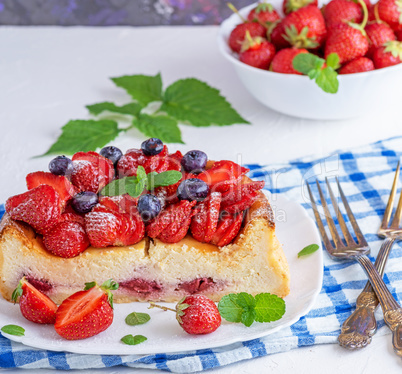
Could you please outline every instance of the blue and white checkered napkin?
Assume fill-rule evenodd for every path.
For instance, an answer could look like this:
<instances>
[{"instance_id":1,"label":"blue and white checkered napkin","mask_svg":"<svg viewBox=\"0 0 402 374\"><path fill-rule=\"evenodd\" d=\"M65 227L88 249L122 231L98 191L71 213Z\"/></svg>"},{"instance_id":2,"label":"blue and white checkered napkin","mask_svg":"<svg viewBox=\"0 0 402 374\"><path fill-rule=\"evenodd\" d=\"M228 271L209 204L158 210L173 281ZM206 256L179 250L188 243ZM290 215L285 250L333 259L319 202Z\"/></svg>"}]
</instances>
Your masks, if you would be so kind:
<instances>
[{"instance_id":1,"label":"blue and white checkered napkin","mask_svg":"<svg viewBox=\"0 0 402 374\"><path fill-rule=\"evenodd\" d=\"M179 373L190 373L227 365L238 361L285 351L299 347L327 343L335 343L342 323L354 309L357 296L365 284L367 279L358 264L334 262L324 253L324 273L323 286L312 310L293 325L267 337L214 349L201 350L183 353L140 356L136 355L124 356L86 355L38 350L13 342L0 336L0 367L5 368L15 367L36 369L41 368L51 368L67 370L111 367L121 365L136 368L159 369ZM387 201L397 163L402 153L402 136L352 150L338 152L326 158L317 160L310 158L306 158L283 164L266 166L250 165L250 176L255 179L266 180L268 189L275 193L285 194L289 198L302 204L312 216L312 211L301 187L305 179L315 180L337 175L363 232L372 249L373 261L381 243L376 235ZM385 281L396 298L402 301L402 249L397 243L390 255L386 270ZM388 333L379 310L377 314L379 329L378 334Z\"/></svg>"}]
</instances>

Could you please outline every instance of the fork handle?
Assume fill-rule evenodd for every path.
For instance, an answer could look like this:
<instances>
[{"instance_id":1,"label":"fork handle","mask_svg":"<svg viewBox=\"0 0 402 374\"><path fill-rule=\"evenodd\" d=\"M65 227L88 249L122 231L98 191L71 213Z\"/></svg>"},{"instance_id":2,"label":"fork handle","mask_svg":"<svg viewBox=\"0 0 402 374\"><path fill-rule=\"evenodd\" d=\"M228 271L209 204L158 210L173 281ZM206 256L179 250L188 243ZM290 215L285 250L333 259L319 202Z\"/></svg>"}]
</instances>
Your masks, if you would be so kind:
<instances>
[{"instance_id":1,"label":"fork handle","mask_svg":"<svg viewBox=\"0 0 402 374\"><path fill-rule=\"evenodd\" d=\"M355 349L362 348L371 342L371 338L375 333L377 329L377 323L374 314L379 302L372 287L370 282L368 281L365 287L356 300L356 309L345 321L342 326L340 335L338 337L338 343L343 347L350 349ZM386 263L391 249L395 241L395 238L386 238L382 244L375 262L375 266L381 277L383 276Z\"/></svg>"},{"instance_id":2,"label":"fork handle","mask_svg":"<svg viewBox=\"0 0 402 374\"><path fill-rule=\"evenodd\" d=\"M363 255L355 257L362 266L368 275L370 282L383 310L384 321L391 330L393 335L392 341L394 350L398 356L402 356L402 309L390 292L374 266L366 255Z\"/></svg>"}]
</instances>

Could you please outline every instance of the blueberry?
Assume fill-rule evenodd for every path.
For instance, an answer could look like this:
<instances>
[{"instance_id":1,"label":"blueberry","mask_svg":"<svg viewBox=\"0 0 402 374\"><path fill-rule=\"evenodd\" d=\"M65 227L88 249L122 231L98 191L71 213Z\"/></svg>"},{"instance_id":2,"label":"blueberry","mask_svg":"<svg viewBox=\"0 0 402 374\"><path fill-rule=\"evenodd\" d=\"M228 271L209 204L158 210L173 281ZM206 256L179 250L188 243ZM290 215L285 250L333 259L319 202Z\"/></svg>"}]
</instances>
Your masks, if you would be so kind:
<instances>
[{"instance_id":1,"label":"blueberry","mask_svg":"<svg viewBox=\"0 0 402 374\"><path fill-rule=\"evenodd\" d=\"M203 152L198 150L193 150L188 152L182 157L181 164L185 171L190 173L198 173L204 170L205 167L208 159L207 155Z\"/></svg>"},{"instance_id":2,"label":"blueberry","mask_svg":"<svg viewBox=\"0 0 402 374\"><path fill-rule=\"evenodd\" d=\"M205 199L208 195L209 189L208 185L203 181L199 179L195 178L190 178L181 182L177 190L177 195L180 200L188 200L193 201L191 200L201 201Z\"/></svg>"},{"instance_id":3,"label":"blueberry","mask_svg":"<svg viewBox=\"0 0 402 374\"><path fill-rule=\"evenodd\" d=\"M112 161L115 166L119 160L122 156L123 155L122 151L118 148L113 146L109 146L102 148L100 152L100 155L111 160Z\"/></svg>"},{"instance_id":4,"label":"blueberry","mask_svg":"<svg viewBox=\"0 0 402 374\"><path fill-rule=\"evenodd\" d=\"M146 222L154 218L160 213L161 209L161 205L160 200L154 195L150 194L146 194L139 197L138 202L137 208L144 222Z\"/></svg>"},{"instance_id":5,"label":"blueberry","mask_svg":"<svg viewBox=\"0 0 402 374\"><path fill-rule=\"evenodd\" d=\"M163 149L163 143L160 139L156 138L151 138L141 143L141 148L143 152L146 156L153 156L159 154Z\"/></svg>"},{"instance_id":6,"label":"blueberry","mask_svg":"<svg viewBox=\"0 0 402 374\"><path fill-rule=\"evenodd\" d=\"M58 156L49 162L49 169L52 174L59 175L69 175L72 173L73 169L73 164L70 158L67 157L63 155L64 156Z\"/></svg>"},{"instance_id":7,"label":"blueberry","mask_svg":"<svg viewBox=\"0 0 402 374\"><path fill-rule=\"evenodd\" d=\"M87 213L91 211L94 206L98 203L98 196L96 193L88 191L84 191L75 195L72 199L72 206L74 210L78 213Z\"/></svg>"}]
</instances>

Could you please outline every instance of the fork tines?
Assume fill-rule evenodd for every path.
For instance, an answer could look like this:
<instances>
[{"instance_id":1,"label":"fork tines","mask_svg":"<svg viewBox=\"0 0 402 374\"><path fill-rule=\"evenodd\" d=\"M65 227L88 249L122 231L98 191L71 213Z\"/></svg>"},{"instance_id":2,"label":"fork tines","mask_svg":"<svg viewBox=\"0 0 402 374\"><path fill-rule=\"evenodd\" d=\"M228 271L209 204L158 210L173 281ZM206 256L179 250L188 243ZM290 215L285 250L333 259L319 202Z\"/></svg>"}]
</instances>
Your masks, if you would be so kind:
<instances>
[{"instance_id":1,"label":"fork tines","mask_svg":"<svg viewBox=\"0 0 402 374\"><path fill-rule=\"evenodd\" d=\"M335 213L345 241L346 243L346 247L338 231L336 225L333 219L318 180L316 182L321 202L332 238L334 244L333 246L330 239L328 236L319 212L309 184L306 182L317 224L325 246L331 256L335 256L338 249L363 249L367 254L368 247L367 243L358 225L343 191L337 177L336 180L340 195L342 201L351 225L354 231L357 240L355 241L348 228L337 203L334 193L327 178L325 179L326 183Z\"/></svg>"}]
</instances>

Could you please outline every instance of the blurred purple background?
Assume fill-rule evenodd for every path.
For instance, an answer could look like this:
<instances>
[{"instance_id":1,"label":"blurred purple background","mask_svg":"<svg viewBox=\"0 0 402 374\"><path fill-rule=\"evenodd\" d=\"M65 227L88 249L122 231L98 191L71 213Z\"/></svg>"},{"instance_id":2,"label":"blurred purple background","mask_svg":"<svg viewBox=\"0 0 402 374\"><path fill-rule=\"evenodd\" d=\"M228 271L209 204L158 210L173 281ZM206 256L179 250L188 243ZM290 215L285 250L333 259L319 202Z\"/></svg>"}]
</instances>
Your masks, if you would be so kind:
<instances>
[{"instance_id":1,"label":"blurred purple background","mask_svg":"<svg viewBox=\"0 0 402 374\"><path fill-rule=\"evenodd\" d=\"M231 14L226 1L212 0L92 0L0 0L0 25L55 25L70 26L75 25L98 26L126 25L139 26L164 25L216 25ZM232 2L238 9L254 2L249 0L233 0Z\"/></svg>"}]
</instances>

